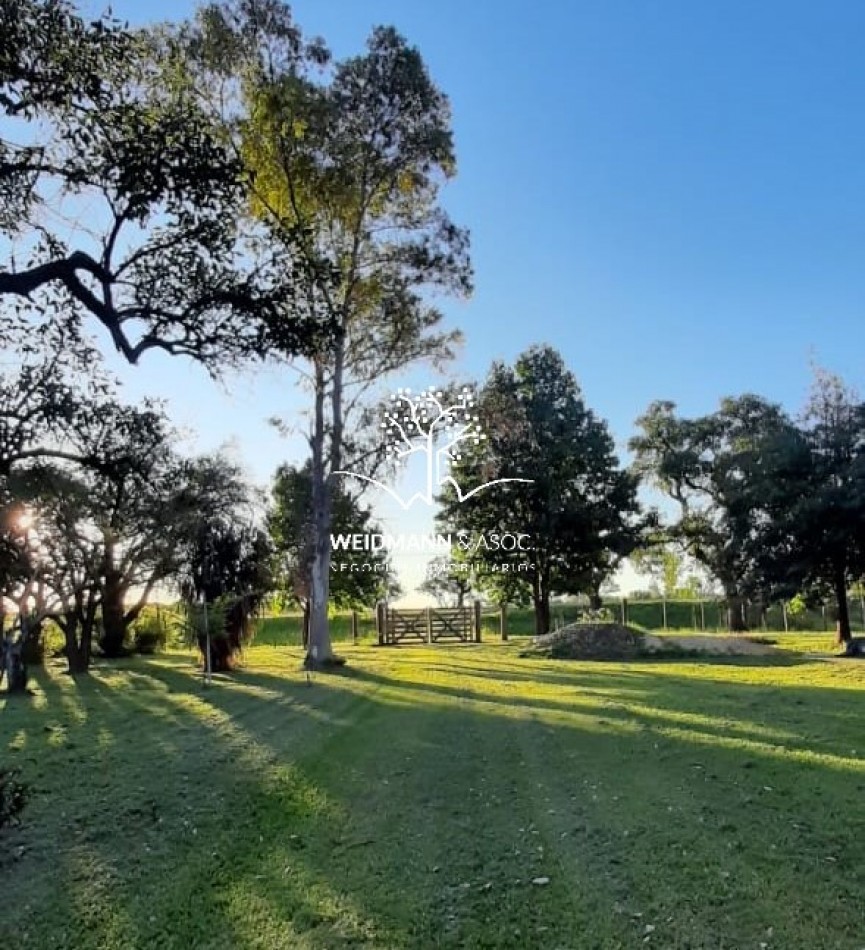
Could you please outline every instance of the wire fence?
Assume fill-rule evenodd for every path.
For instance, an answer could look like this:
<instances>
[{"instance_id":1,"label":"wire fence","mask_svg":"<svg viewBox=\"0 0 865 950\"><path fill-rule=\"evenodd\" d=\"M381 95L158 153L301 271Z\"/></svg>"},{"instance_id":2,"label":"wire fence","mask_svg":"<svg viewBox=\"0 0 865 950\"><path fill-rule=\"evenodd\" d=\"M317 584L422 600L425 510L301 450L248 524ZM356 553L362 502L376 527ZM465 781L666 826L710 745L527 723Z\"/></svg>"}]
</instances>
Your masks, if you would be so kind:
<instances>
[{"instance_id":1,"label":"wire fence","mask_svg":"<svg viewBox=\"0 0 865 950\"><path fill-rule=\"evenodd\" d=\"M657 631L697 631L711 633L726 633L733 629L729 604L721 599L608 599L603 600L602 618ZM829 631L835 628L835 613L832 605L824 605L792 611L785 602L766 607L756 604L747 604L743 610L748 632L782 632ZM501 634L503 622L506 635L529 636L534 634L534 611L529 607L510 607L503 608L484 608L481 630L488 635ZM552 603L550 615L552 630L591 617L584 602ZM847 600L852 632L857 633L865 632L865 599L854 597Z\"/></svg>"}]
</instances>

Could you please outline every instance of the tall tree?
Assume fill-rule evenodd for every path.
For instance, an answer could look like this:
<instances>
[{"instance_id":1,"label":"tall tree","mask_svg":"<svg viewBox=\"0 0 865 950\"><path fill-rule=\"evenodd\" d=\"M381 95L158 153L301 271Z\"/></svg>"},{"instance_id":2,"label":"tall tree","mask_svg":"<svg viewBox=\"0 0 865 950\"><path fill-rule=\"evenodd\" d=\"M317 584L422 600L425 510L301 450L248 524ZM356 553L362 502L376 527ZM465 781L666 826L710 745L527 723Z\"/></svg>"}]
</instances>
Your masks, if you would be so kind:
<instances>
[{"instance_id":1,"label":"tall tree","mask_svg":"<svg viewBox=\"0 0 865 950\"><path fill-rule=\"evenodd\" d=\"M747 605L749 598L766 600L770 575L759 542L766 524L765 509L768 466L774 452L795 437L792 423L779 407L753 395L723 399L718 412L694 419L679 418L672 402L655 402L638 422L642 432L631 440L637 470L678 503L678 518L666 532L715 577L722 587L728 604L731 630L748 629Z\"/></svg>"},{"instance_id":2,"label":"tall tree","mask_svg":"<svg viewBox=\"0 0 865 950\"><path fill-rule=\"evenodd\" d=\"M52 320L77 325L85 315L103 325L117 351L132 364L152 349L190 356L216 371L225 364L274 351L303 352L315 330L291 316L283 282L272 281L272 255L251 253L238 226L246 195L239 162L224 146L204 113L167 72L147 36L128 31L109 18L87 23L63 0L1 0L0 9L0 197L5 199L0 217L0 296L38 306ZM68 226L87 207L87 225Z\"/></svg>"},{"instance_id":3,"label":"tall tree","mask_svg":"<svg viewBox=\"0 0 865 950\"><path fill-rule=\"evenodd\" d=\"M312 462L314 547L311 571L310 662L327 665L333 655L328 629L333 473L362 466L367 454L354 435L362 429L366 397L386 376L420 360L438 364L450 356L459 334L441 329L441 313L429 304L429 290L466 293L471 288L466 233L455 226L439 204L439 186L456 172L448 101L431 79L419 53L392 28L375 28L363 54L331 65L321 43L304 44L287 8L276 0L249 0L205 8L188 44L206 81L199 88L229 92L228 122L246 170L255 218L266 228L295 284L294 307L311 321L325 320L336 325L336 343L316 351L304 376L312 397L312 418L308 435Z\"/></svg>"},{"instance_id":4,"label":"tall tree","mask_svg":"<svg viewBox=\"0 0 865 950\"><path fill-rule=\"evenodd\" d=\"M520 356L512 368L497 362L477 396L477 413L486 438L478 441L476 450L461 451L451 464L457 484L512 478L530 480L529 484L497 485L470 495L443 492L442 522L453 531L466 530L481 580L486 572L501 577L508 575L531 591L537 634L550 629L550 597L555 593L586 593L597 601L601 584L640 540L644 526L636 496L637 479L619 466L609 429L586 405L575 378L552 347L535 346ZM532 551L515 550L511 543L496 546L490 536L530 535Z\"/></svg>"},{"instance_id":5,"label":"tall tree","mask_svg":"<svg viewBox=\"0 0 865 950\"><path fill-rule=\"evenodd\" d=\"M847 595L849 585L865 572L865 402L836 375L817 369L812 390L795 435L788 442L784 453L775 453L768 468L761 500L766 512L762 543L770 571L786 583L787 595L802 589L812 597L834 601L837 639L843 643L852 639Z\"/></svg>"},{"instance_id":6,"label":"tall tree","mask_svg":"<svg viewBox=\"0 0 865 950\"><path fill-rule=\"evenodd\" d=\"M315 540L312 507L313 490L311 466L309 462L301 468L285 464L277 470L272 488L273 502L268 517L268 528L284 583L303 610L303 644L308 644L312 581L311 573L314 560ZM330 599L337 608L368 607L385 597L398 595L399 587L386 550L354 550L348 542L331 562ZM379 535L381 530L372 519L372 513L351 494L344 483L337 482L333 487L331 535L344 537L356 534Z\"/></svg>"}]
</instances>

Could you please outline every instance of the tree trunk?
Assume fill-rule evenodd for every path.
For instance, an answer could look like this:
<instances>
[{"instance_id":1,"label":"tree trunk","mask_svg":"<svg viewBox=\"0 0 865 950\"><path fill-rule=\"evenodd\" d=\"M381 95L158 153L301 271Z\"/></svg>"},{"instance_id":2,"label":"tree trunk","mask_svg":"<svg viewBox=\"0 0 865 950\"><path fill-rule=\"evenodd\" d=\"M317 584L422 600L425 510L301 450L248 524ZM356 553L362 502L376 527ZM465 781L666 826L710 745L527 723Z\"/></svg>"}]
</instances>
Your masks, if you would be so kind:
<instances>
[{"instance_id":1,"label":"tree trunk","mask_svg":"<svg viewBox=\"0 0 865 950\"><path fill-rule=\"evenodd\" d=\"M846 572L841 569L836 570L833 583L836 600L836 643L841 644L846 644L852 639L852 635L847 598L847 589Z\"/></svg>"},{"instance_id":2,"label":"tree trunk","mask_svg":"<svg viewBox=\"0 0 865 950\"><path fill-rule=\"evenodd\" d=\"M729 617L729 625L731 632L739 633L746 632L748 628L747 618L745 614L745 601L741 596L735 593L728 593L727 598Z\"/></svg>"},{"instance_id":3,"label":"tree trunk","mask_svg":"<svg viewBox=\"0 0 865 950\"><path fill-rule=\"evenodd\" d=\"M534 604L535 624L535 635L540 636L549 632L550 628L550 607L548 595L541 594L539 598L535 600Z\"/></svg>"},{"instance_id":4,"label":"tree trunk","mask_svg":"<svg viewBox=\"0 0 865 950\"><path fill-rule=\"evenodd\" d=\"M310 602L307 598L303 603L302 634L302 645L304 649L308 648L309 643L310 625Z\"/></svg>"},{"instance_id":5,"label":"tree trunk","mask_svg":"<svg viewBox=\"0 0 865 950\"><path fill-rule=\"evenodd\" d=\"M533 599L535 623L535 636L542 636L550 631L550 598L548 586L540 576L536 574L533 580Z\"/></svg>"},{"instance_id":6,"label":"tree trunk","mask_svg":"<svg viewBox=\"0 0 865 950\"><path fill-rule=\"evenodd\" d=\"M44 664L43 624L41 620L27 618L22 625L22 656L26 665L40 666Z\"/></svg>"},{"instance_id":7,"label":"tree trunk","mask_svg":"<svg viewBox=\"0 0 865 950\"><path fill-rule=\"evenodd\" d=\"M106 581L103 593L102 616L103 633L98 644L106 657L117 658L125 655L124 643L128 627L123 605L124 591L117 578L110 577Z\"/></svg>"},{"instance_id":8,"label":"tree trunk","mask_svg":"<svg viewBox=\"0 0 865 950\"><path fill-rule=\"evenodd\" d=\"M117 658L124 655L124 643L127 627L125 619L123 602L125 591L121 573L117 570L115 540L113 532L106 529L103 533L103 542L104 546L103 563L104 581L102 587L102 634L98 641L102 653L109 658Z\"/></svg>"},{"instance_id":9,"label":"tree trunk","mask_svg":"<svg viewBox=\"0 0 865 950\"><path fill-rule=\"evenodd\" d=\"M316 666L326 665L334 659L329 630L328 608L331 552L330 539L331 517L330 488L325 460L326 423L324 405L326 392L323 368L319 363L316 367L315 406L311 444L312 454L312 481L313 537L314 552L310 572L310 605L309 634L306 659L307 665Z\"/></svg>"},{"instance_id":10,"label":"tree trunk","mask_svg":"<svg viewBox=\"0 0 865 950\"><path fill-rule=\"evenodd\" d=\"M311 569L311 596L307 650L307 662L315 666L326 665L334 658L329 629L328 606L329 598L330 544L327 526L315 529L320 536L316 544L316 552Z\"/></svg>"},{"instance_id":11,"label":"tree trunk","mask_svg":"<svg viewBox=\"0 0 865 950\"><path fill-rule=\"evenodd\" d=\"M65 643L65 653L67 661L68 673L74 675L87 673L89 666L89 657L83 641L83 634L80 642L78 637L79 623L78 618L71 618L67 617L61 624L64 633Z\"/></svg>"},{"instance_id":12,"label":"tree trunk","mask_svg":"<svg viewBox=\"0 0 865 950\"><path fill-rule=\"evenodd\" d=\"M23 639L13 642L11 638L4 638L0 642L0 683L5 678L7 685L7 692L12 693L21 693L26 692L28 679L27 668L23 655Z\"/></svg>"}]
</instances>

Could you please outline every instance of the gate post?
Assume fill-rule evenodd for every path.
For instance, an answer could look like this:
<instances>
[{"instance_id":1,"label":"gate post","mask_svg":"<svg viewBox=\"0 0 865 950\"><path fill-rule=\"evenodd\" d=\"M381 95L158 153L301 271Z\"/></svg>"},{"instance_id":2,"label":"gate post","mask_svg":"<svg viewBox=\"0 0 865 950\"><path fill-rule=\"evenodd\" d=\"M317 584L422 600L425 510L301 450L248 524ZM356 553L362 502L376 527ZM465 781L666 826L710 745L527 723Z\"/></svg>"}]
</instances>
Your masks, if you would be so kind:
<instances>
[{"instance_id":1,"label":"gate post","mask_svg":"<svg viewBox=\"0 0 865 950\"><path fill-rule=\"evenodd\" d=\"M427 644L432 644L432 612L430 607L426 607L426 640Z\"/></svg>"},{"instance_id":2,"label":"gate post","mask_svg":"<svg viewBox=\"0 0 865 950\"><path fill-rule=\"evenodd\" d=\"M479 600L474 600L474 628L475 642L480 643L481 641L481 604Z\"/></svg>"}]
</instances>

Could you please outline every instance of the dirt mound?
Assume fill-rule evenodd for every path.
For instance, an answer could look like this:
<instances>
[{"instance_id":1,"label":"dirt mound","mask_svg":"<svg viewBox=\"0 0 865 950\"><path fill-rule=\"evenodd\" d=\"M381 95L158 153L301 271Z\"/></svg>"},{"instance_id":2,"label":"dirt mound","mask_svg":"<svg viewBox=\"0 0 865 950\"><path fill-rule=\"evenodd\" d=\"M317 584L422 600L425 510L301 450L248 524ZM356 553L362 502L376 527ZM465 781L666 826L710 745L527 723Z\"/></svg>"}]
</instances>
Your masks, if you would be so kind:
<instances>
[{"instance_id":1,"label":"dirt mound","mask_svg":"<svg viewBox=\"0 0 865 950\"><path fill-rule=\"evenodd\" d=\"M617 661L644 657L696 655L765 655L775 652L772 646L743 637L727 636L656 636L616 623L575 623L535 639L531 647L520 656L561 659Z\"/></svg>"},{"instance_id":2,"label":"dirt mound","mask_svg":"<svg viewBox=\"0 0 865 950\"><path fill-rule=\"evenodd\" d=\"M564 627L557 631L535 638L532 647L521 655L528 656L543 656L556 659L581 659L616 660L636 658L648 654L644 635L635 629L615 623L575 623Z\"/></svg>"}]
</instances>

